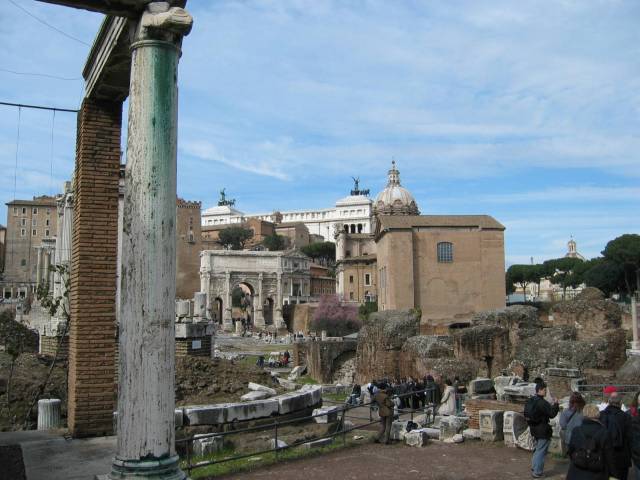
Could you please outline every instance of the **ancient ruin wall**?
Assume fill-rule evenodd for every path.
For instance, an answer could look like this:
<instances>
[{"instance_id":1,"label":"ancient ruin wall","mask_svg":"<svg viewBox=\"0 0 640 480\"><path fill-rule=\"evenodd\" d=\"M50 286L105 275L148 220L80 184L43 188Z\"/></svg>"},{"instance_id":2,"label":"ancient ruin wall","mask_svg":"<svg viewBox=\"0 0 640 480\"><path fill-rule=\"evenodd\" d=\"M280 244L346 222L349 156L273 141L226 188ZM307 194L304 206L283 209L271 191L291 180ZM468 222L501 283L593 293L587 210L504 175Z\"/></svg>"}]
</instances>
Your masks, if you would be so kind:
<instances>
[{"instance_id":1,"label":"ancient ruin wall","mask_svg":"<svg viewBox=\"0 0 640 480\"><path fill-rule=\"evenodd\" d=\"M418 332L420 319L418 313L409 310L399 311L386 310L372 314L359 333L356 355L357 370L356 375L356 382L365 383L374 379L400 377L400 361L401 349L408 338L415 336Z\"/></svg>"},{"instance_id":2,"label":"ancient ruin wall","mask_svg":"<svg viewBox=\"0 0 640 480\"><path fill-rule=\"evenodd\" d=\"M559 303L552 308L553 325L566 325L576 327L578 340L589 340L600 337L605 332L622 328L622 309L614 302L607 299L601 291L595 288L586 288L573 299Z\"/></svg>"}]
</instances>

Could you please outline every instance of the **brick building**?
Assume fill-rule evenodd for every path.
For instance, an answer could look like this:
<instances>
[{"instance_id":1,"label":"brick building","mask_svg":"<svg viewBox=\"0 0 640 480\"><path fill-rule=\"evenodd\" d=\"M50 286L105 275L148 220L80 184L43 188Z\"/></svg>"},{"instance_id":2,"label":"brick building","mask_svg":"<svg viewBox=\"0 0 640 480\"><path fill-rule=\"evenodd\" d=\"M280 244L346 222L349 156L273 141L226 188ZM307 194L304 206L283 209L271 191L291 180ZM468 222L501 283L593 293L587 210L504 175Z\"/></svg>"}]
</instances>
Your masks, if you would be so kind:
<instances>
[{"instance_id":1,"label":"brick building","mask_svg":"<svg viewBox=\"0 0 640 480\"><path fill-rule=\"evenodd\" d=\"M55 237L57 227L56 198L48 196L39 196L29 200L14 200L7 203L7 220L5 245L4 274L1 284L3 298L26 298L30 293L34 293L37 274L37 249Z\"/></svg>"},{"instance_id":2,"label":"brick building","mask_svg":"<svg viewBox=\"0 0 640 480\"><path fill-rule=\"evenodd\" d=\"M0 273L4 272L5 258L6 233L6 228L4 225L0 224Z\"/></svg>"},{"instance_id":3,"label":"brick building","mask_svg":"<svg viewBox=\"0 0 640 480\"><path fill-rule=\"evenodd\" d=\"M200 253L203 249L200 218L201 208L201 203L196 201L188 201L178 198L177 203L176 246L176 298L188 299L193 297L194 292L198 292L200 288L199 268L200 264Z\"/></svg>"},{"instance_id":4,"label":"brick building","mask_svg":"<svg viewBox=\"0 0 640 480\"><path fill-rule=\"evenodd\" d=\"M335 279L331 274L331 270L327 267L313 263L310 264L310 288L312 301L319 300L322 296L335 294L336 290L336 284Z\"/></svg>"}]
</instances>

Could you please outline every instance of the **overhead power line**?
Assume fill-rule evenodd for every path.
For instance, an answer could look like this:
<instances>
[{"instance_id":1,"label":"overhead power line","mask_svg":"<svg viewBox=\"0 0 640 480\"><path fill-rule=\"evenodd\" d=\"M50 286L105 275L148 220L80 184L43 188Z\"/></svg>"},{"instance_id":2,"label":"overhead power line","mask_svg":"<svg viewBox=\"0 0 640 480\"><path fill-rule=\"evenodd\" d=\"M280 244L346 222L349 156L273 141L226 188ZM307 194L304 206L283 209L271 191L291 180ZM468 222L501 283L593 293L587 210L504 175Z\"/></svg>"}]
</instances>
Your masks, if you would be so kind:
<instances>
[{"instance_id":1,"label":"overhead power line","mask_svg":"<svg viewBox=\"0 0 640 480\"><path fill-rule=\"evenodd\" d=\"M91 46L90 44L84 41L73 36L68 34L60 29L50 24L44 20L38 17L17 3L13 0L9 0L9 2L22 11L39 22L68 38L82 44L86 46Z\"/></svg>"},{"instance_id":2,"label":"overhead power line","mask_svg":"<svg viewBox=\"0 0 640 480\"><path fill-rule=\"evenodd\" d=\"M68 81L75 80L81 80L83 77L63 77L54 75L38 73L24 72L20 72L8 69L0 68L0 72L4 72L18 75L31 76L36 76L49 78Z\"/></svg>"},{"instance_id":3,"label":"overhead power line","mask_svg":"<svg viewBox=\"0 0 640 480\"><path fill-rule=\"evenodd\" d=\"M32 105L26 104L22 104L7 102L0 101L0 105L11 106L21 108L28 108L44 110L64 112L76 113L80 110L74 109L69 109L53 107L45 106Z\"/></svg>"}]
</instances>

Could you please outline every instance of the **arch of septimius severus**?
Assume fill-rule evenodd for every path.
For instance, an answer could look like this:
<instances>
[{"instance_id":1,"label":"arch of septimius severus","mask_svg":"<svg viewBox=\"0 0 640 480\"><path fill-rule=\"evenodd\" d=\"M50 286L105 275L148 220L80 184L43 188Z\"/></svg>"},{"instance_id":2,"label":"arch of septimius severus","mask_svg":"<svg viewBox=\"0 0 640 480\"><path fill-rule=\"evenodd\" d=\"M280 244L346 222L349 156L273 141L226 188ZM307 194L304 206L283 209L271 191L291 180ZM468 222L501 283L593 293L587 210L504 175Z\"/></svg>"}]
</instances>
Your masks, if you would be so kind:
<instances>
[{"instance_id":1,"label":"arch of septimius severus","mask_svg":"<svg viewBox=\"0 0 640 480\"><path fill-rule=\"evenodd\" d=\"M310 287L309 258L297 251L244 251L209 250L201 252L201 265L200 269L201 291L207 293L207 309L215 319L222 320L223 328L227 331L233 330L232 307L232 291L243 284L251 291L250 316L253 326L260 330L272 324L277 329L285 328L282 312L284 304L305 303L310 299Z\"/></svg>"}]
</instances>

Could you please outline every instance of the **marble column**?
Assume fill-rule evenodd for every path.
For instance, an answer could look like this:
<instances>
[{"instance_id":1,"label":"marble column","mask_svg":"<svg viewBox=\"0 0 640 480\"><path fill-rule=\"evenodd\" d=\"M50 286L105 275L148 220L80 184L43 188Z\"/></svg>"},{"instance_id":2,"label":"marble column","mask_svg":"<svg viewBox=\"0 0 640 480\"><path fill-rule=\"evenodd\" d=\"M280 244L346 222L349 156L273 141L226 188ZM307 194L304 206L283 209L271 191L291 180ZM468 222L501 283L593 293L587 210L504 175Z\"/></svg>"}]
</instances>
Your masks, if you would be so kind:
<instances>
[{"instance_id":1,"label":"marble column","mask_svg":"<svg viewBox=\"0 0 640 480\"><path fill-rule=\"evenodd\" d=\"M232 332L234 327L232 317L232 297L230 277L230 273L228 270L225 274L225 298L223 306L223 316L222 320L223 324L223 330L226 332Z\"/></svg>"},{"instance_id":2,"label":"marble column","mask_svg":"<svg viewBox=\"0 0 640 480\"><path fill-rule=\"evenodd\" d=\"M635 296L632 296L631 302L631 306L632 326L633 339L631 347L631 350L636 351L640 351L640 345L638 327L638 316L637 301Z\"/></svg>"},{"instance_id":3,"label":"marble column","mask_svg":"<svg viewBox=\"0 0 640 480\"><path fill-rule=\"evenodd\" d=\"M150 478L168 480L184 480L187 476L179 469L179 458L175 451L174 388L175 366L175 337L174 328L175 302L177 113L177 69L182 37L190 32L193 19L183 8L169 7L169 2L153 2L148 5L136 25L132 27L130 86L120 286L120 365L117 428L117 449L110 476L113 480Z\"/></svg>"},{"instance_id":4,"label":"marble column","mask_svg":"<svg viewBox=\"0 0 640 480\"><path fill-rule=\"evenodd\" d=\"M40 247L36 247L36 283L36 287L40 287L43 281L42 278L42 273L43 253L43 249Z\"/></svg>"},{"instance_id":5,"label":"marble column","mask_svg":"<svg viewBox=\"0 0 640 480\"><path fill-rule=\"evenodd\" d=\"M278 329L284 328L285 325L283 317L283 303L282 280L282 273L278 272L277 275L277 296L274 315L273 316L273 320L276 327Z\"/></svg>"},{"instance_id":6,"label":"marble column","mask_svg":"<svg viewBox=\"0 0 640 480\"><path fill-rule=\"evenodd\" d=\"M255 327L261 330L265 328L265 323L263 307L264 306L263 285L263 274L259 272L258 279L258 291L257 296L254 300L254 323Z\"/></svg>"}]
</instances>

